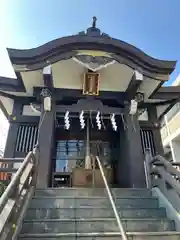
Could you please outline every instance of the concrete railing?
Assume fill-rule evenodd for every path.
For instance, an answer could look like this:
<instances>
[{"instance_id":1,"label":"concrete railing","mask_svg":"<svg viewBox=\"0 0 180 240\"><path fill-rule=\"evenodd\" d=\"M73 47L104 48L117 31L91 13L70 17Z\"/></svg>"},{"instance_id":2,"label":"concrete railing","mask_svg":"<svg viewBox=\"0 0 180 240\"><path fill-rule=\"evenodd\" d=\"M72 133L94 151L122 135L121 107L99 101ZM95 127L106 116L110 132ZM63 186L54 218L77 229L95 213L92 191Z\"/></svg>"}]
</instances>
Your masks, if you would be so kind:
<instances>
[{"instance_id":1,"label":"concrete railing","mask_svg":"<svg viewBox=\"0 0 180 240\"><path fill-rule=\"evenodd\" d=\"M1 168L0 171L6 173L14 173L11 180L9 184L2 195L0 199L0 240L10 240L8 239L16 240L20 230L23 218L28 206L29 202L33 195L35 187L37 175L38 154L38 149L37 147L31 152L29 152L25 159L21 163L19 169L14 172L12 165L17 162L21 161L17 159L0 159L1 162L5 163L10 167L5 168Z\"/></svg>"},{"instance_id":2,"label":"concrete railing","mask_svg":"<svg viewBox=\"0 0 180 240\"><path fill-rule=\"evenodd\" d=\"M164 195L171 203L176 210L180 211L180 163L171 163L168 161L163 157L159 155L154 157L151 156L149 149L146 150L145 159L145 169L147 185L148 188L158 187Z\"/></svg>"}]
</instances>

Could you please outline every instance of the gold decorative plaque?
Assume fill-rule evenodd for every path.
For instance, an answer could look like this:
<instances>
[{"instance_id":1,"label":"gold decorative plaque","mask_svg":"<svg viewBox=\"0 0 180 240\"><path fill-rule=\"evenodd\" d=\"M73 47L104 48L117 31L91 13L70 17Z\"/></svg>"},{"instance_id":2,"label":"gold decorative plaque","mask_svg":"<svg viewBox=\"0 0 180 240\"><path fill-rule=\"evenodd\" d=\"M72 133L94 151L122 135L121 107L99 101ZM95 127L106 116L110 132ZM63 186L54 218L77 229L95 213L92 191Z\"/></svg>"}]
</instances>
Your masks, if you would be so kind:
<instances>
[{"instance_id":1,"label":"gold decorative plaque","mask_svg":"<svg viewBox=\"0 0 180 240\"><path fill-rule=\"evenodd\" d=\"M83 90L83 94L88 95L99 95L99 75L98 73L88 72L89 73L85 73L84 76Z\"/></svg>"}]
</instances>

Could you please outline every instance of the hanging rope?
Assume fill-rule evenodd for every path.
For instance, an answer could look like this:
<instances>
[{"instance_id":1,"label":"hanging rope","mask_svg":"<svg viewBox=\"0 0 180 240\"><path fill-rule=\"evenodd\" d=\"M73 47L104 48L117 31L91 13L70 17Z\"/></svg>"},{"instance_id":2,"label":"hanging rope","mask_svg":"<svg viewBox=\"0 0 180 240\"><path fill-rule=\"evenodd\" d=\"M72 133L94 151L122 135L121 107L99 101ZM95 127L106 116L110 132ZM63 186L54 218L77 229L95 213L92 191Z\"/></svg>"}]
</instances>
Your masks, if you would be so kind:
<instances>
[{"instance_id":1,"label":"hanging rope","mask_svg":"<svg viewBox=\"0 0 180 240\"><path fill-rule=\"evenodd\" d=\"M92 111L90 111L90 120L92 128L94 128L93 122L92 119Z\"/></svg>"},{"instance_id":2,"label":"hanging rope","mask_svg":"<svg viewBox=\"0 0 180 240\"><path fill-rule=\"evenodd\" d=\"M124 116L125 115L121 114L122 123L123 123L124 130L126 130L128 127L125 121Z\"/></svg>"}]
</instances>

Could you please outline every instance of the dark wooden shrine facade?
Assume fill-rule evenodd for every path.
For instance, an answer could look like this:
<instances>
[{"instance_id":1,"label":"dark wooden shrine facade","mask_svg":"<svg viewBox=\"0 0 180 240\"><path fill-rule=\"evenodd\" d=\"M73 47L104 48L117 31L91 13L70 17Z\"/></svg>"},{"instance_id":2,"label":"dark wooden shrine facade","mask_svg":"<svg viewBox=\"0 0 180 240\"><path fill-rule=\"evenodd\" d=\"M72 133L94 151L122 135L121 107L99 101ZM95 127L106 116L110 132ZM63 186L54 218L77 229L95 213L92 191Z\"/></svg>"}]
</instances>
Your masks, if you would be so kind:
<instances>
[{"instance_id":1,"label":"dark wooden shrine facade","mask_svg":"<svg viewBox=\"0 0 180 240\"><path fill-rule=\"evenodd\" d=\"M52 150L54 147L57 116L62 116L68 111L77 118L79 114L82 110L89 114L92 112L101 112L103 116L110 117L108 116L116 112L118 127L119 154L117 164L116 178L118 186L133 187L145 187L144 160L144 152L146 148L151 148L152 154L163 154L163 150L160 132L160 122L165 113L179 100L180 92L180 87L163 87L163 85L168 79L175 67L176 61L164 61L153 58L147 55L135 47L122 41L113 38L102 32L93 25L85 31L81 32L76 35L61 38L57 39L37 48L26 50L8 49L8 53L15 72L16 78L0 77L0 100L1 108L9 120L10 125L4 157L16 157L23 156L32 149L39 135L40 156L38 182L38 187L46 187L48 184L52 158ZM44 113L43 107L44 97L42 93L46 88L51 98L51 111ZM132 100L137 100L138 103L137 110L133 115L130 112ZM39 122L41 125L38 135Z\"/></svg>"}]
</instances>

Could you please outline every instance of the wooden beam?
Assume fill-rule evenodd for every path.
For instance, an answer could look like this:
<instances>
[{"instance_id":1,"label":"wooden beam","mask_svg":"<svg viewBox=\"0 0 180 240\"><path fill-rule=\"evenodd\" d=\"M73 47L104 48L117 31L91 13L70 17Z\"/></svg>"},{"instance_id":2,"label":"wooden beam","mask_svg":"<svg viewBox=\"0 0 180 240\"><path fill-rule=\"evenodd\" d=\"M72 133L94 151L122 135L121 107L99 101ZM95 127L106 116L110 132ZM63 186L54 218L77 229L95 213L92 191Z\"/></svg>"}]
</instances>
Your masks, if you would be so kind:
<instances>
[{"instance_id":1,"label":"wooden beam","mask_svg":"<svg viewBox=\"0 0 180 240\"><path fill-rule=\"evenodd\" d=\"M0 89L4 91L21 92L26 92L26 91L20 72L15 72L16 76L16 78L2 77L0 75Z\"/></svg>"},{"instance_id":2,"label":"wooden beam","mask_svg":"<svg viewBox=\"0 0 180 240\"><path fill-rule=\"evenodd\" d=\"M160 128L160 126L156 127L155 124L149 121L139 121L140 127L142 129L155 129Z\"/></svg>"},{"instance_id":3,"label":"wooden beam","mask_svg":"<svg viewBox=\"0 0 180 240\"><path fill-rule=\"evenodd\" d=\"M15 100L17 97L17 96L10 94L6 92L0 91L0 96L1 96Z\"/></svg>"},{"instance_id":4,"label":"wooden beam","mask_svg":"<svg viewBox=\"0 0 180 240\"><path fill-rule=\"evenodd\" d=\"M150 103L152 102L144 102L140 103L138 107L141 108L147 108L153 106L161 106L171 104L173 103L174 105L175 100L166 100L168 101L154 102Z\"/></svg>"},{"instance_id":5,"label":"wooden beam","mask_svg":"<svg viewBox=\"0 0 180 240\"><path fill-rule=\"evenodd\" d=\"M179 101L175 100L171 102L169 106L165 109L166 110L162 112L159 117L159 119L161 122L163 118L171 109L171 108Z\"/></svg>"},{"instance_id":6,"label":"wooden beam","mask_svg":"<svg viewBox=\"0 0 180 240\"><path fill-rule=\"evenodd\" d=\"M0 108L5 116L7 120L9 118L9 114L6 109L2 101L0 99Z\"/></svg>"},{"instance_id":7,"label":"wooden beam","mask_svg":"<svg viewBox=\"0 0 180 240\"><path fill-rule=\"evenodd\" d=\"M165 86L161 87L160 87L157 92L156 92L150 97L153 99L161 99L159 100L165 99L163 100L168 99L173 99L171 100L175 99L173 100L178 99L180 99L180 86L170 86L164 87Z\"/></svg>"},{"instance_id":8,"label":"wooden beam","mask_svg":"<svg viewBox=\"0 0 180 240\"><path fill-rule=\"evenodd\" d=\"M130 100L135 97L136 94L143 80L143 76L139 71L135 70L130 82L126 91L126 92L128 96L128 100Z\"/></svg>"},{"instance_id":9,"label":"wooden beam","mask_svg":"<svg viewBox=\"0 0 180 240\"><path fill-rule=\"evenodd\" d=\"M158 91L160 93L168 93L166 92L175 93L179 93L180 95L180 86L165 86L161 87Z\"/></svg>"},{"instance_id":10,"label":"wooden beam","mask_svg":"<svg viewBox=\"0 0 180 240\"><path fill-rule=\"evenodd\" d=\"M58 89L57 88L53 90L53 97L56 101L61 100L65 97L76 98L85 98L84 94L83 96L82 94L82 90L80 89L66 89L62 88ZM99 96L94 97L97 99L103 100L104 99L113 99L118 101L118 102L123 104L127 99L127 93L125 92L120 92L104 91L100 91L100 92ZM38 99L43 88L41 87L34 87L34 96Z\"/></svg>"},{"instance_id":11,"label":"wooden beam","mask_svg":"<svg viewBox=\"0 0 180 240\"><path fill-rule=\"evenodd\" d=\"M14 120L12 115L11 117L10 115L9 120L9 122L12 123L28 123L26 122L30 123L35 124L37 123L38 124L40 117L41 116L32 116L18 115Z\"/></svg>"}]
</instances>

